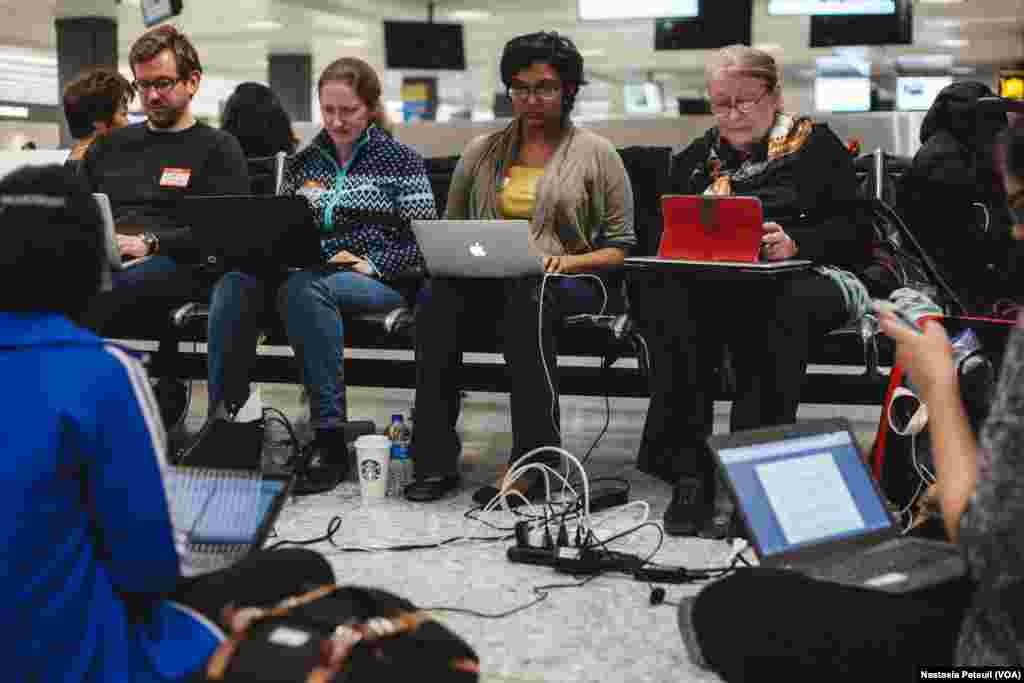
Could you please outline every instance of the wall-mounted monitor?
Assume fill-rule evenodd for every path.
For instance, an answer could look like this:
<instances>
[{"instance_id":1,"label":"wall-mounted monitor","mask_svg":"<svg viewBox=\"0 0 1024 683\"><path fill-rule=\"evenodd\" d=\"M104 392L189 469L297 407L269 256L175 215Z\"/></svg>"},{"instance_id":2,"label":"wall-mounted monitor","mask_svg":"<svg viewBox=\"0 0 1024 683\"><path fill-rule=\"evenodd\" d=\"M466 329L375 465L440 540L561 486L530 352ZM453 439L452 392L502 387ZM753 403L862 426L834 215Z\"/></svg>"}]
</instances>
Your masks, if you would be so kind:
<instances>
[{"instance_id":1,"label":"wall-mounted monitor","mask_svg":"<svg viewBox=\"0 0 1024 683\"><path fill-rule=\"evenodd\" d=\"M912 4L910 0L895 0L895 12L888 14L838 15L813 15L810 20L810 47L825 47L867 45L913 45L913 29Z\"/></svg>"},{"instance_id":2,"label":"wall-mounted monitor","mask_svg":"<svg viewBox=\"0 0 1024 683\"><path fill-rule=\"evenodd\" d=\"M752 0L700 0L699 15L692 17L676 17L660 18L655 20L655 50L714 49L734 44L751 45L752 7Z\"/></svg>"},{"instance_id":3,"label":"wall-mounted monitor","mask_svg":"<svg viewBox=\"0 0 1024 683\"><path fill-rule=\"evenodd\" d=\"M179 15L182 10L182 0L141 0L141 7L143 22L146 27L151 27L173 16Z\"/></svg>"},{"instance_id":4,"label":"wall-mounted monitor","mask_svg":"<svg viewBox=\"0 0 1024 683\"><path fill-rule=\"evenodd\" d=\"M466 70L462 24L408 21L396 21L384 20L385 68L400 70Z\"/></svg>"},{"instance_id":5,"label":"wall-mounted monitor","mask_svg":"<svg viewBox=\"0 0 1024 683\"><path fill-rule=\"evenodd\" d=\"M871 82L869 78L842 77L843 78L820 77L815 79L814 90L815 109L820 112L843 113L871 111Z\"/></svg>"},{"instance_id":6,"label":"wall-mounted monitor","mask_svg":"<svg viewBox=\"0 0 1024 683\"><path fill-rule=\"evenodd\" d=\"M660 17L696 17L699 12L700 0L634 0L630 2L622 2L622 0L577 0L578 16L580 21L602 20L650 19Z\"/></svg>"},{"instance_id":7,"label":"wall-mounted monitor","mask_svg":"<svg viewBox=\"0 0 1024 683\"><path fill-rule=\"evenodd\" d=\"M769 0L768 9L769 15L855 15L894 14L896 10L896 0Z\"/></svg>"},{"instance_id":8,"label":"wall-mounted monitor","mask_svg":"<svg viewBox=\"0 0 1024 683\"><path fill-rule=\"evenodd\" d=\"M926 76L922 77L897 77L896 110L925 110L929 109L939 91L953 82L952 76Z\"/></svg>"}]
</instances>

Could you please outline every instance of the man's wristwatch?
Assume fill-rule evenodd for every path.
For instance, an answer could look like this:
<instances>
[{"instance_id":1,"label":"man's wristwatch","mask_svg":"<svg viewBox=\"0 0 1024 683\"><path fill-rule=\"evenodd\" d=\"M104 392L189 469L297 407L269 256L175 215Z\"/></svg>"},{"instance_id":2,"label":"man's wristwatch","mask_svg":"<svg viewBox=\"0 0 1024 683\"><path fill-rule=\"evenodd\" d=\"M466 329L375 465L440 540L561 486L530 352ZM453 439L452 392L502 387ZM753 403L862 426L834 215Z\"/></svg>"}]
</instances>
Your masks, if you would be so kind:
<instances>
[{"instance_id":1,"label":"man's wristwatch","mask_svg":"<svg viewBox=\"0 0 1024 683\"><path fill-rule=\"evenodd\" d=\"M149 232L140 234L140 238L146 247L146 255L153 255L157 253L159 248L159 239L156 234Z\"/></svg>"}]
</instances>

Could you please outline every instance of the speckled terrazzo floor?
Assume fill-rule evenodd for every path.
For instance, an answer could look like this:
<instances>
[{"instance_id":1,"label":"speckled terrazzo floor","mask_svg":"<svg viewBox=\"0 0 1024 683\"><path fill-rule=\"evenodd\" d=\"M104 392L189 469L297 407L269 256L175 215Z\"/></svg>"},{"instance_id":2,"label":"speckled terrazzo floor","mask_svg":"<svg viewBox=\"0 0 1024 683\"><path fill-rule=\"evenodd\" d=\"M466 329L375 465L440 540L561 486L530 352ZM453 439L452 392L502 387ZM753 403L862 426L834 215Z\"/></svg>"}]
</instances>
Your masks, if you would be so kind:
<instances>
[{"instance_id":1,"label":"speckled terrazzo floor","mask_svg":"<svg viewBox=\"0 0 1024 683\"><path fill-rule=\"evenodd\" d=\"M674 607L649 605L649 586L619 575L597 578L584 587L552 590L547 600L517 614L496 620L446 613L437 616L477 649L485 682L568 681L691 682L720 680L716 676L692 665L680 642ZM341 515L343 522L334 542L343 547L375 547L407 543L429 543L464 534L493 535L485 528L464 521L476 485L492 481L498 464L505 459L510 440L507 395L469 393L459 425L463 436L463 486L458 494L429 505L389 499L372 507L361 504L356 482L347 482L331 493L296 500L285 509L276 529L279 539L307 539L323 534L331 517ZM380 587L396 592L423 607L450 606L490 613L502 612L533 600L533 587L572 580L548 568L508 563L505 552L510 542L466 542L435 549L407 552L345 553L324 542L314 547L328 557L340 582ZM646 410L647 400L611 399L612 422L587 466L589 476L619 475L632 482L631 500L647 500L651 519L659 522L670 497L669 486L636 471L633 465ZM605 402L599 398L568 397L561 401L566 448L582 456L605 423ZM409 413L412 391L353 388L349 392L349 413L353 419L373 419L381 429L395 412ZM722 566L734 552L726 542L667 538L656 559L662 563L695 567ZM801 409L801 418L841 414L851 419L859 435L868 440L877 425L878 410L811 405ZM263 384L262 400L299 420L304 412L296 386ZM617 549L647 555L657 542L657 532L648 528L617 544ZM187 430L197 430L206 411L205 383L195 382ZM623 530L637 523L639 511L634 509L609 520L604 527ZM697 585L667 586L667 600L675 601L700 589ZM724 429L729 404L716 405L716 430Z\"/></svg>"}]
</instances>

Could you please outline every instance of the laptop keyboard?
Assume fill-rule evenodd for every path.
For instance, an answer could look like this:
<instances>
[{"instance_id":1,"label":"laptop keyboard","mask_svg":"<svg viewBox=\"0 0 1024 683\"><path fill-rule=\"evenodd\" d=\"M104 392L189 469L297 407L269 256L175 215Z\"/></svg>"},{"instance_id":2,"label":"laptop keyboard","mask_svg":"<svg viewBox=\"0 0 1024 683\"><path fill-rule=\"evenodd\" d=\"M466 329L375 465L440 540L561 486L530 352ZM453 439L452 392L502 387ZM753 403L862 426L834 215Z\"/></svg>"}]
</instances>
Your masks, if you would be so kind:
<instances>
[{"instance_id":1,"label":"laptop keyboard","mask_svg":"<svg viewBox=\"0 0 1024 683\"><path fill-rule=\"evenodd\" d=\"M901 543L892 545L887 544L847 557L841 562L819 568L809 568L806 573L811 577L848 584L864 584L881 577L903 574L910 576L916 571L926 567L933 566L957 557L949 549L928 544L908 543Z\"/></svg>"}]
</instances>

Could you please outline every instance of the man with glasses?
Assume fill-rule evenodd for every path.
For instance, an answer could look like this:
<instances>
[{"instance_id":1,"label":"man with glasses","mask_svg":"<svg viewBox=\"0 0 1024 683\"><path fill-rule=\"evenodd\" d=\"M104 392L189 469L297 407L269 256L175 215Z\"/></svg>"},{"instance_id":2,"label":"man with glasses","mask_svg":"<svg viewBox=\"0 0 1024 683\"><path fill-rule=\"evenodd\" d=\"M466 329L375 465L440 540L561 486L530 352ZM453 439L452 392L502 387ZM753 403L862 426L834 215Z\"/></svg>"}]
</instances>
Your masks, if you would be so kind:
<instances>
[{"instance_id":1,"label":"man with glasses","mask_svg":"<svg viewBox=\"0 0 1024 683\"><path fill-rule=\"evenodd\" d=\"M177 346L177 332L169 319L171 310L190 301L208 298L208 285L197 271L198 256L192 247L191 228L179 225L174 210L165 202L193 195L248 194L249 188L246 160L236 138L196 120L190 105L199 88L203 71L199 58L188 38L167 24L145 33L132 46L129 57L134 79L132 85L140 100L148 121L112 132L91 146L81 167L93 191L109 195L118 229L121 257L128 259L147 257L146 261L114 275L113 290L95 296L82 319L99 334L108 335L123 332L136 335L141 330L163 329L157 368L173 367ZM188 402L183 383L165 378L154 387L168 428L178 425Z\"/></svg>"}]
</instances>

